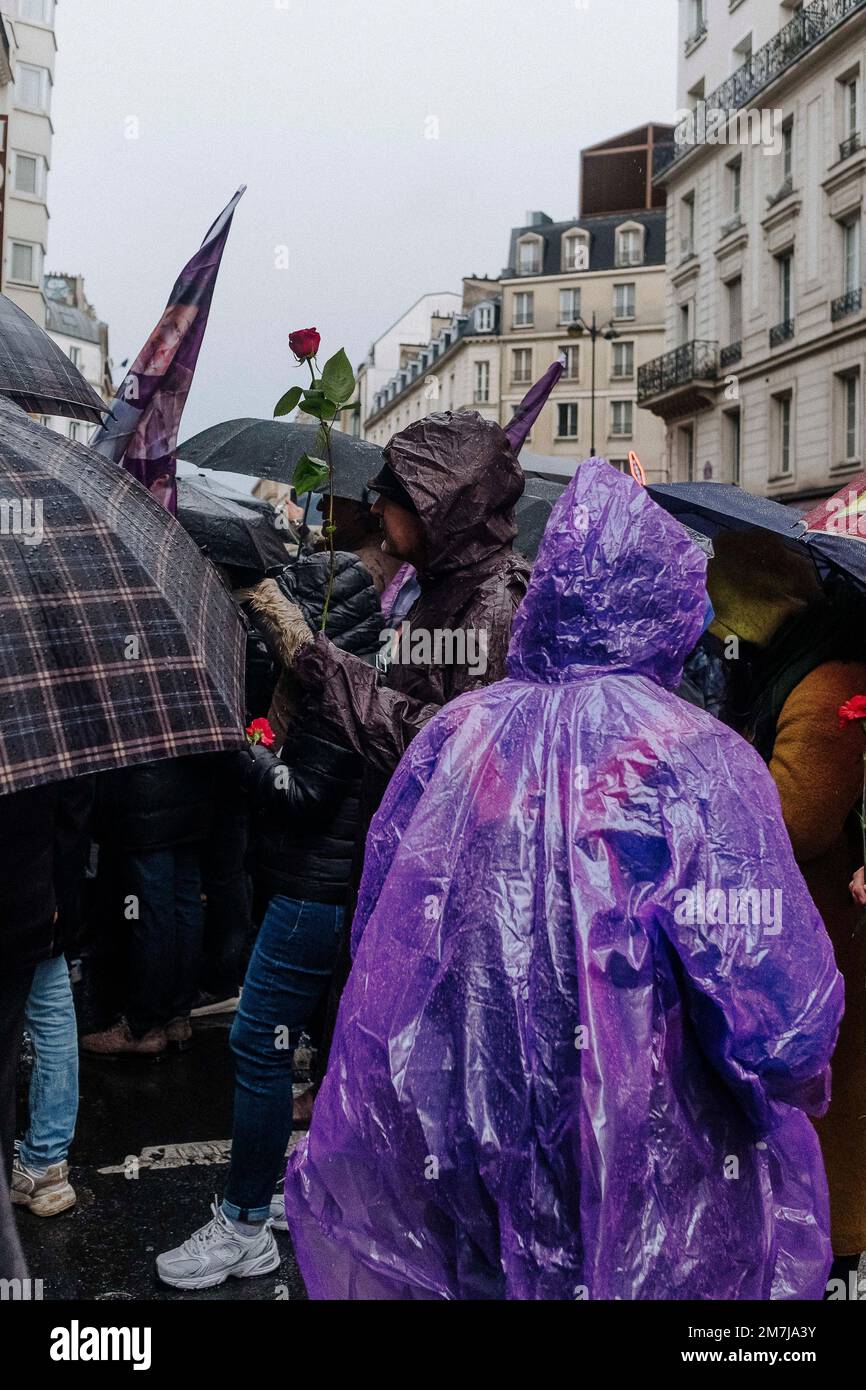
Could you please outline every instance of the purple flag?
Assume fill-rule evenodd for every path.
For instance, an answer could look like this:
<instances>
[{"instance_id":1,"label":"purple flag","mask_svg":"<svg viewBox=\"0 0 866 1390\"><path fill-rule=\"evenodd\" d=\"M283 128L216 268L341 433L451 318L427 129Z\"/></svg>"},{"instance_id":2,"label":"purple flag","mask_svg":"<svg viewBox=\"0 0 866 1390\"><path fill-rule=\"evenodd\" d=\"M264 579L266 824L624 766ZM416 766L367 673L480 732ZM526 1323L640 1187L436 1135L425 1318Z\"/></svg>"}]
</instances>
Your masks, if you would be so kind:
<instances>
[{"instance_id":1,"label":"purple flag","mask_svg":"<svg viewBox=\"0 0 866 1390\"><path fill-rule=\"evenodd\" d=\"M175 452L180 421L189 391L205 330L218 271L236 207L246 188L242 186L208 231L198 252L184 267L173 288L166 309L119 388L108 418L91 440L92 449L124 466L172 513L176 513Z\"/></svg>"},{"instance_id":2,"label":"purple flag","mask_svg":"<svg viewBox=\"0 0 866 1390\"><path fill-rule=\"evenodd\" d=\"M517 408L513 417L504 430L515 454L519 452L540 412L563 373L565 365L565 358L560 355L547 371L530 389Z\"/></svg>"}]
</instances>

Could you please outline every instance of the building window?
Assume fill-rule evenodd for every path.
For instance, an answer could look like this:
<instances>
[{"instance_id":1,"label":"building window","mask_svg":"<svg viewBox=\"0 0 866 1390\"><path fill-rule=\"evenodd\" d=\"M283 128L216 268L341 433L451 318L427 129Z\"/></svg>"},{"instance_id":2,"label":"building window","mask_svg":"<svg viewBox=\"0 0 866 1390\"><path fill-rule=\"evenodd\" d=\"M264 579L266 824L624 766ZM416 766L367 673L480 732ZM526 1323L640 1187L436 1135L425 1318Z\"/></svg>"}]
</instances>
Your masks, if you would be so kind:
<instances>
[{"instance_id":1,"label":"building window","mask_svg":"<svg viewBox=\"0 0 866 1390\"><path fill-rule=\"evenodd\" d=\"M488 403L490 398L490 364L488 360L475 362L475 376L474 399L475 403Z\"/></svg>"},{"instance_id":2,"label":"building window","mask_svg":"<svg viewBox=\"0 0 866 1390\"><path fill-rule=\"evenodd\" d=\"M779 318L781 324L788 324L794 317L793 301L793 253L789 252L777 258L778 270L779 298Z\"/></svg>"},{"instance_id":3,"label":"building window","mask_svg":"<svg viewBox=\"0 0 866 1390\"><path fill-rule=\"evenodd\" d=\"M559 291L559 323L563 325L575 323L580 318L581 294L580 289L564 289Z\"/></svg>"},{"instance_id":4,"label":"building window","mask_svg":"<svg viewBox=\"0 0 866 1390\"><path fill-rule=\"evenodd\" d=\"M39 284L41 280L41 249L38 245L24 242L12 241L10 245L10 265L9 274L12 281L24 284Z\"/></svg>"},{"instance_id":5,"label":"building window","mask_svg":"<svg viewBox=\"0 0 866 1390\"><path fill-rule=\"evenodd\" d=\"M742 205L741 197L742 189L742 161L740 156L727 166L729 185L729 205L732 218L740 218Z\"/></svg>"},{"instance_id":6,"label":"building window","mask_svg":"<svg viewBox=\"0 0 866 1390\"><path fill-rule=\"evenodd\" d=\"M728 344L732 345L740 342L742 335L742 280L740 276L726 283L728 326Z\"/></svg>"},{"instance_id":7,"label":"building window","mask_svg":"<svg viewBox=\"0 0 866 1390\"><path fill-rule=\"evenodd\" d=\"M533 238L521 241L518 245L518 273L522 275L537 274L541 272L541 244L538 238Z\"/></svg>"},{"instance_id":8,"label":"building window","mask_svg":"<svg viewBox=\"0 0 866 1390\"><path fill-rule=\"evenodd\" d=\"M512 384L526 384L532 381L532 350L528 348L512 349Z\"/></svg>"},{"instance_id":9,"label":"building window","mask_svg":"<svg viewBox=\"0 0 866 1390\"><path fill-rule=\"evenodd\" d=\"M568 344L560 347L559 351L564 358L564 362L563 379L574 381L579 380L579 346Z\"/></svg>"},{"instance_id":10,"label":"building window","mask_svg":"<svg viewBox=\"0 0 866 1390\"><path fill-rule=\"evenodd\" d=\"M678 463L680 479L690 482L694 481L694 428L691 424L679 428L677 432Z\"/></svg>"},{"instance_id":11,"label":"building window","mask_svg":"<svg viewBox=\"0 0 866 1390\"><path fill-rule=\"evenodd\" d=\"M519 292L514 295L514 312L513 327L519 327L532 326L534 319L534 296L532 292Z\"/></svg>"},{"instance_id":12,"label":"building window","mask_svg":"<svg viewBox=\"0 0 866 1390\"><path fill-rule=\"evenodd\" d=\"M633 424L633 401L612 401L611 406L611 437L631 437Z\"/></svg>"},{"instance_id":13,"label":"building window","mask_svg":"<svg viewBox=\"0 0 866 1390\"><path fill-rule=\"evenodd\" d=\"M77 422L74 421L69 423L69 431L68 436L71 441L80 441L82 436L81 435L82 426Z\"/></svg>"},{"instance_id":14,"label":"building window","mask_svg":"<svg viewBox=\"0 0 866 1390\"><path fill-rule=\"evenodd\" d=\"M558 416L557 437L562 438L576 438L578 434L578 404L574 403L558 404Z\"/></svg>"},{"instance_id":15,"label":"building window","mask_svg":"<svg viewBox=\"0 0 866 1390\"><path fill-rule=\"evenodd\" d=\"M846 138L857 135L859 131L859 77L854 77L846 81L844 93L844 133Z\"/></svg>"},{"instance_id":16,"label":"building window","mask_svg":"<svg viewBox=\"0 0 866 1390\"><path fill-rule=\"evenodd\" d=\"M635 319L635 283L630 283L614 284L613 295L613 316L618 319Z\"/></svg>"},{"instance_id":17,"label":"building window","mask_svg":"<svg viewBox=\"0 0 866 1390\"><path fill-rule=\"evenodd\" d=\"M586 237L576 233L572 233L563 236L562 241L562 267L564 271L581 271L589 269L589 247Z\"/></svg>"},{"instance_id":18,"label":"building window","mask_svg":"<svg viewBox=\"0 0 866 1390\"><path fill-rule=\"evenodd\" d=\"M841 465L849 465L859 463L861 455L860 436L860 370L856 369L837 376L841 425Z\"/></svg>"},{"instance_id":19,"label":"building window","mask_svg":"<svg viewBox=\"0 0 866 1390\"><path fill-rule=\"evenodd\" d=\"M19 0L19 15L21 19L40 24L49 25L53 24L55 0Z\"/></svg>"},{"instance_id":20,"label":"building window","mask_svg":"<svg viewBox=\"0 0 866 1390\"><path fill-rule=\"evenodd\" d=\"M69 347L69 359L76 368L80 368L81 364L81 356L82 356L80 347L73 345Z\"/></svg>"},{"instance_id":21,"label":"building window","mask_svg":"<svg viewBox=\"0 0 866 1390\"><path fill-rule=\"evenodd\" d=\"M50 96L50 75L48 69L19 62L16 69L15 88L15 102L19 106L46 114L48 113Z\"/></svg>"},{"instance_id":22,"label":"building window","mask_svg":"<svg viewBox=\"0 0 866 1390\"><path fill-rule=\"evenodd\" d=\"M793 181L793 122L790 118L783 126L782 131L782 183L786 186L791 186Z\"/></svg>"},{"instance_id":23,"label":"building window","mask_svg":"<svg viewBox=\"0 0 866 1390\"><path fill-rule=\"evenodd\" d=\"M634 374L634 343L615 341L612 345L612 374L614 378L632 378Z\"/></svg>"},{"instance_id":24,"label":"building window","mask_svg":"<svg viewBox=\"0 0 866 1390\"><path fill-rule=\"evenodd\" d=\"M680 208L681 259L686 259L694 255L695 239L695 196L693 192L682 198Z\"/></svg>"},{"instance_id":25,"label":"building window","mask_svg":"<svg viewBox=\"0 0 866 1390\"><path fill-rule=\"evenodd\" d=\"M492 331L494 319L492 305L481 305L476 308L476 330L480 333L487 333Z\"/></svg>"},{"instance_id":26,"label":"building window","mask_svg":"<svg viewBox=\"0 0 866 1390\"><path fill-rule=\"evenodd\" d=\"M843 294L848 295L853 294L860 289L860 277L861 220L858 214L842 226L843 249Z\"/></svg>"},{"instance_id":27,"label":"building window","mask_svg":"<svg viewBox=\"0 0 866 1390\"><path fill-rule=\"evenodd\" d=\"M725 413L726 448L728 471L730 481L735 484L740 484L741 458L741 418L740 409Z\"/></svg>"},{"instance_id":28,"label":"building window","mask_svg":"<svg viewBox=\"0 0 866 1390\"><path fill-rule=\"evenodd\" d=\"M689 0L689 30L685 45L687 50L696 43L707 31L706 14L706 0Z\"/></svg>"},{"instance_id":29,"label":"building window","mask_svg":"<svg viewBox=\"0 0 866 1390\"><path fill-rule=\"evenodd\" d=\"M678 346L684 346L690 341L691 333L691 302L685 302L679 306L678 313Z\"/></svg>"},{"instance_id":30,"label":"building window","mask_svg":"<svg viewBox=\"0 0 866 1390\"><path fill-rule=\"evenodd\" d=\"M643 229L635 227L624 227L617 230L616 266L636 266L643 264Z\"/></svg>"},{"instance_id":31,"label":"building window","mask_svg":"<svg viewBox=\"0 0 866 1390\"><path fill-rule=\"evenodd\" d=\"M19 194L37 197L43 196L42 160L37 156L16 152L14 156L14 191Z\"/></svg>"},{"instance_id":32,"label":"building window","mask_svg":"<svg viewBox=\"0 0 866 1390\"><path fill-rule=\"evenodd\" d=\"M792 396L789 392L772 397L773 423L773 458L776 476L790 476L792 469Z\"/></svg>"}]
</instances>

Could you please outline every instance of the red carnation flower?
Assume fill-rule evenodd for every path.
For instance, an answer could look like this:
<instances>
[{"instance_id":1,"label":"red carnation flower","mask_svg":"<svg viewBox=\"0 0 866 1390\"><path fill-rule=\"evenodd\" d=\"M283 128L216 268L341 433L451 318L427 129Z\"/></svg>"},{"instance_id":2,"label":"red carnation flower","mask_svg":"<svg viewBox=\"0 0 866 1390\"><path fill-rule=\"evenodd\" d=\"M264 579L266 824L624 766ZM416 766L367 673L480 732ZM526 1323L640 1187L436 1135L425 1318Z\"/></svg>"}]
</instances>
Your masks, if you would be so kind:
<instances>
[{"instance_id":1,"label":"red carnation flower","mask_svg":"<svg viewBox=\"0 0 866 1390\"><path fill-rule=\"evenodd\" d=\"M253 744L261 743L266 747L271 747L275 741L275 734L267 719L260 717L255 719L246 727L245 732L249 740Z\"/></svg>"},{"instance_id":2,"label":"red carnation flower","mask_svg":"<svg viewBox=\"0 0 866 1390\"><path fill-rule=\"evenodd\" d=\"M300 363L316 356L320 345L320 335L314 327L302 330L297 330L289 334L289 347Z\"/></svg>"},{"instance_id":3,"label":"red carnation flower","mask_svg":"<svg viewBox=\"0 0 866 1390\"><path fill-rule=\"evenodd\" d=\"M851 698L838 708L838 713L840 728L844 728L847 723L866 720L866 696L858 695Z\"/></svg>"}]
</instances>

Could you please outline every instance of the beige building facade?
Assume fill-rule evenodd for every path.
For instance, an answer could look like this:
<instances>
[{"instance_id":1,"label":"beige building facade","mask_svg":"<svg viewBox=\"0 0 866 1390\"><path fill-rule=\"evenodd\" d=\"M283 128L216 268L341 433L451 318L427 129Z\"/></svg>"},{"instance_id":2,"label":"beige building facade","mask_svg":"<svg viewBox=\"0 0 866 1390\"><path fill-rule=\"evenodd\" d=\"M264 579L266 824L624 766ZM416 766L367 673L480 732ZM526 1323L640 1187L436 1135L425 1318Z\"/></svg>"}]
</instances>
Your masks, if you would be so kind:
<instances>
[{"instance_id":1,"label":"beige building facade","mask_svg":"<svg viewBox=\"0 0 866 1390\"><path fill-rule=\"evenodd\" d=\"M110 403L114 396L108 340L108 325L100 320L85 294L83 276L52 273L45 276L43 289L46 303L46 328L50 336L82 374L94 390L106 403ZM96 427L90 423L54 416L42 417L43 423L69 438L83 442L88 442Z\"/></svg>"},{"instance_id":2,"label":"beige building facade","mask_svg":"<svg viewBox=\"0 0 866 1390\"><path fill-rule=\"evenodd\" d=\"M4 0L0 7L0 218L2 225L2 256L0 260L0 288L36 321L45 325L46 305L43 290L43 272L48 236L47 178L50 169L53 129L50 112L56 50L54 28L55 0Z\"/></svg>"},{"instance_id":3,"label":"beige building facade","mask_svg":"<svg viewBox=\"0 0 866 1390\"><path fill-rule=\"evenodd\" d=\"M866 334L862 286L862 226L866 155L863 133L863 83L866 66L866 0L825 0L797 7L770 0L705 0L681 5L679 103L681 120L674 159L655 180L668 194L668 263L665 353L638 371L638 401L666 427L665 463L668 479L730 482L795 505L829 494L864 467L863 424Z\"/></svg>"}]
</instances>

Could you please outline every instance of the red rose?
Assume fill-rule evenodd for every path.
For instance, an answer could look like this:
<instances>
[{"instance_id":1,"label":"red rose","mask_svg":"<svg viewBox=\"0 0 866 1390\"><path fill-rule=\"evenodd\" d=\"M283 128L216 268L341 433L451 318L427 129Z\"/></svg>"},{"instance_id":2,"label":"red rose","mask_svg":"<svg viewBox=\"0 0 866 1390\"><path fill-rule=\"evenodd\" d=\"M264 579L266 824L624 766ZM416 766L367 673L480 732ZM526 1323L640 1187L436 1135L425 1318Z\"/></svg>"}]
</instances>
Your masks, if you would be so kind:
<instances>
[{"instance_id":1,"label":"red rose","mask_svg":"<svg viewBox=\"0 0 866 1390\"><path fill-rule=\"evenodd\" d=\"M856 695L839 707L838 713L840 728L844 728L847 723L866 719L866 695Z\"/></svg>"},{"instance_id":2,"label":"red rose","mask_svg":"<svg viewBox=\"0 0 866 1390\"><path fill-rule=\"evenodd\" d=\"M289 346L299 362L315 357L320 345L320 335L315 328L293 331L289 336Z\"/></svg>"},{"instance_id":3,"label":"red rose","mask_svg":"<svg viewBox=\"0 0 866 1390\"><path fill-rule=\"evenodd\" d=\"M260 717L253 720L245 730L247 737L252 744L262 743L266 747L271 747L275 740L274 732L266 718Z\"/></svg>"}]
</instances>

